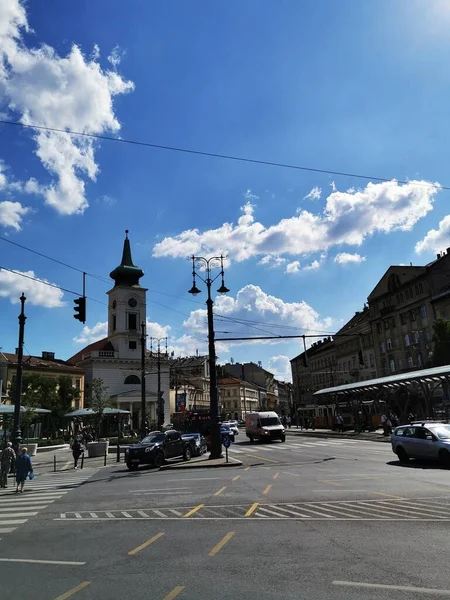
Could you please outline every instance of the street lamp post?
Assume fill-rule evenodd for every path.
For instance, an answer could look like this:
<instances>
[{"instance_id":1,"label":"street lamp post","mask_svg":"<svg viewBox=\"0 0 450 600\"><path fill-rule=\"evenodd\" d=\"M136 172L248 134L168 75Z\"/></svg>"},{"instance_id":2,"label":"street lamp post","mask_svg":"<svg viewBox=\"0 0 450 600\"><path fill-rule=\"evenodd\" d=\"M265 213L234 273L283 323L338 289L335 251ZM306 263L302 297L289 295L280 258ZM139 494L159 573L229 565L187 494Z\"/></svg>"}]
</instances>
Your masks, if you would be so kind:
<instances>
[{"instance_id":1,"label":"street lamp post","mask_svg":"<svg viewBox=\"0 0 450 600\"><path fill-rule=\"evenodd\" d=\"M21 312L18 318L19 322L18 358L16 376L15 404L14 411L13 442L13 446L17 454L20 445L22 441L20 425L21 405L22 386L23 368L23 357L24 335L24 330L26 318L24 311L24 307L26 298L23 292L20 298L21 306Z\"/></svg>"},{"instance_id":2,"label":"street lamp post","mask_svg":"<svg viewBox=\"0 0 450 600\"><path fill-rule=\"evenodd\" d=\"M192 287L188 292L195 296L201 292L196 285L196 277L198 277L207 285L207 313L210 383L210 407L211 429L211 446L210 459L222 458L222 447L220 433L219 414L217 382L216 369L216 360L214 334L213 307L213 301L211 295L211 287L215 280L221 277L221 286L217 291L222 294L227 294L230 290L224 285L224 276L223 261L227 258L222 255L221 256L208 258L193 256L188 260L192 260L192 267L193 283ZM205 267L206 278L202 278L195 266ZM212 278L212 268L219 268L220 270L216 277Z\"/></svg>"},{"instance_id":3,"label":"street lamp post","mask_svg":"<svg viewBox=\"0 0 450 600\"><path fill-rule=\"evenodd\" d=\"M142 439L146 434L146 390L145 381L146 371L145 367L146 351L146 323L142 320L141 327L141 393L141 431Z\"/></svg>"},{"instance_id":4,"label":"street lamp post","mask_svg":"<svg viewBox=\"0 0 450 600\"><path fill-rule=\"evenodd\" d=\"M165 342L166 350L164 357L167 358L168 355L167 350L167 337L162 338L150 338L151 354L153 358L153 341L157 342L157 426L159 430L162 430L164 423L164 403L163 392L161 392L161 342Z\"/></svg>"}]
</instances>

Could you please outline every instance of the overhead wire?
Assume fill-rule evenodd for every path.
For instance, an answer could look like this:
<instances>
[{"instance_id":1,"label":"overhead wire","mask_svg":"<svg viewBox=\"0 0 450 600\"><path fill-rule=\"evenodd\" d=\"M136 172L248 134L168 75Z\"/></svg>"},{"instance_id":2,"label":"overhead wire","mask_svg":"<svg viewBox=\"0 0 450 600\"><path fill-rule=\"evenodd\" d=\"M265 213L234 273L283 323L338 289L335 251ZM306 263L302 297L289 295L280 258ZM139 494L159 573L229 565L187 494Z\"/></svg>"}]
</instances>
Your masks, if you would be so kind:
<instances>
[{"instance_id":1,"label":"overhead wire","mask_svg":"<svg viewBox=\"0 0 450 600\"><path fill-rule=\"evenodd\" d=\"M73 136L79 136L88 138L146 147L156 149L220 159L290 169L302 171L376 181L383 182L390 182L392 179L334 170L310 167L267 160L263 160L240 156L211 152L176 146L172 146L147 142L121 137L120 138L106 135L75 131L67 128L63 129L34 124L27 124L16 121L12 121L4 119L0 119L0 124L25 128L66 134ZM421 182L415 184L425 187L432 187L450 191L450 186L441 185ZM411 182L405 180L395 180L401 184L407 184Z\"/></svg>"}]
</instances>

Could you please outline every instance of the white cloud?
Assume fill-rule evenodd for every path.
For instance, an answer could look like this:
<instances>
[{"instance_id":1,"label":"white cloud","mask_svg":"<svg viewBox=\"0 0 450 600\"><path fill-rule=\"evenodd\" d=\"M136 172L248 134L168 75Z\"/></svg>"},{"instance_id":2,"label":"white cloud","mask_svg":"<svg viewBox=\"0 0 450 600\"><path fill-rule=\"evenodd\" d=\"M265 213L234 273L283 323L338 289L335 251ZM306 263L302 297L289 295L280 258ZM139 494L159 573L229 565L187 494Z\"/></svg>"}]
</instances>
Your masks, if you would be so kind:
<instances>
[{"instance_id":1,"label":"white cloud","mask_svg":"<svg viewBox=\"0 0 450 600\"><path fill-rule=\"evenodd\" d=\"M268 364L268 370L274 373L276 379L292 382L292 374L290 360L288 356L282 355L270 357Z\"/></svg>"},{"instance_id":2,"label":"white cloud","mask_svg":"<svg viewBox=\"0 0 450 600\"><path fill-rule=\"evenodd\" d=\"M276 268L284 265L287 261L287 259L285 258L268 255L266 255L257 263L261 265L266 265L272 268Z\"/></svg>"},{"instance_id":3,"label":"white cloud","mask_svg":"<svg viewBox=\"0 0 450 600\"><path fill-rule=\"evenodd\" d=\"M46 308L62 307L66 304L63 301L63 292L59 289L46 285L42 282L50 283L45 279L38 278L33 271L29 271L13 273L12 272L0 269L0 297L7 298L14 304L20 303L20 297L23 291L27 299L25 303ZM39 279L39 281L34 281L28 277ZM18 275L20 273L26 277Z\"/></svg>"},{"instance_id":4,"label":"white cloud","mask_svg":"<svg viewBox=\"0 0 450 600\"><path fill-rule=\"evenodd\" d=\"M31 209L23 206L19 202L7 201L0 202L0 225L14 229L20 232L22 220L25 215L31 211Z\"/></svg>"},{"instance_id":5,"label":"white cloud","mask_svg":"<svg viewBox=\"0 0 450 600\"><path fill-rule=\"evenodd\" d=\"M289 273L290 274L298 272L300 269L300 262L298 261L294 261L292 262L287 264L286 267L285 273Z\"/></svg>"},{"instance_id":6,"label":"white cloud","mask_svg":"<svg viewBox=\"0 0 450 600\"><path fill-rule=\"evenodd\" d=\"M26 124L34 124L60 129L69 129L85 133L99 134L119 131L120 124L114 113L113 104L114 96L132 91L135 84L124 79L115 71L102 70L98 61L98 47L94 47L94 51L90 57L85 56L77 45L73 45L67 56L61 58L52 47L45 45L35 48L26 48L21 34L28 28L24 6L17 0L10 0L0 7L0 96L15 118ZM88 205L85 193L85 179L95 181L99 169L95 159L96 142L90 139L49 131L37 131L32 135L36 145L36 154L52 177L52 182L35 189L42 194L46 203L62 214L82 213Z\"/></svg>"},{"instance_id":7,"label":"white cloud","mask_svg":"<svg viewBox=\"0 0 450 600\"><path fill-rule=\"evenodd\" d=\"M322 190L319 186L314 186L308 194L303 198L304 200L309 199L313 200L320 199L322 194Z\"/></svg>"},{"instance_id":8,"label":"white cloud","mask_svg":"<svg viewBox=\"0 0 450 600\"><path fill-rule=\"evenodd\" d=\"M415 251L419 254L426 251L437 253L450 247L450 215L446 215L438 224L438 229L431 229L422 240L416 243L415 247Z\"/></svg>"},{"instance_id":9,"label":"white cloud","mask_svg":"<svg viewBox=\"0 0 450 600\"><path fill-rule=\"evenodd\" d=\"M359 263L366 261L366 257L360 255L356 253L353 254L345 252L342 252L337 254L334 259L334 262L338 264Z\"/></svg>"},{"instance_id":10,"label":"white cloud","mask_svg":"<svg viewBox=\"0 0 450 600\"><path fill-rule=\"evenodd\" d=\"M117 44L112 50L110 54L107 58L107 59L116 71L121 61L124 56L125 56L126 52L125 51L120 49L120 48Z\"/></svg>"},{"instance_id":11,"label":"white cloud","mask_svg":"<svg viewBox=\"0 0 450 600\"><path fill-rule=\"evenodd\" d=\"M284 254L297 256L325 250L341 244L360 246L367 237L376 233L411 230L418 221L431 211L434 198L440 188L439 184L433 185L423 181L412 181L405 184L390 181L381 183L368 183L364 189L343 192L335 191L328 196L323 211L314 213L302 209L298 215L283 219L277 223L267 227L255 220L254 205L248 203L242 208L243 214L238 220L237 224L225 223L218 228L201 232L197 229L186 230L173 237L167 237L153 247L153 257L184 257L191 254L204 253L208 254L224 252L238 262L259 256L280 257Z\"/></svg>"},{"instance_id":12,"label":"white cloud","mask_svg":"<svg viewBox=\"0 0 450 600\"><path fill-rule=\"evenodd\" d=\"M321 263L318 260L314 260L312 263L304 267L303 270L308 271L316 270L320 268Z\"/></svg>"},{"instance_id":13,"label":"white cloud","mask_svg":"<svg viewBox=\"0 0 450 600\"><path fill-rule=\"evenodd\" d=\"M79 335L73 338L73 342L84 344L90 344L94 342L104 338L107 336L108 324L107 322L97 322L97 324L92 327L85 325L82 329Z\"/></svg>"},{"instance_id":14,"label":"white cloud","mask_svg":"<svg viewBox=\"0 0 450 600\"><path fill-rule=\"evenodd\" d=\"M169 336L171 328L168 324L164 326L156 322L152 322L147 319L146 324L146 331L148 338L152 337L161 339Z\"/></svg>"}]
</instances>

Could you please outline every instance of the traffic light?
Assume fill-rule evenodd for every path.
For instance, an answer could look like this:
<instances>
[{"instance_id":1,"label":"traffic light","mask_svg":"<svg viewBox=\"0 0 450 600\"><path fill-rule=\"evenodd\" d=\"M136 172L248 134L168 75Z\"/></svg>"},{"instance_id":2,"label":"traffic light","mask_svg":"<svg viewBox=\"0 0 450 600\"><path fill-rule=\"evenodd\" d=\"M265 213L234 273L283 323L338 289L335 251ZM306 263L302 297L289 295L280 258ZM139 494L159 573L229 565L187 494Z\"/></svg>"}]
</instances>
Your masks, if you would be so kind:
<instances>
[{"instance_id":1,"label":"traffic light","mask_svg":"<svg viewBox=\"0 0 450 600\"><path fill-rule=\"evenodd\" d=\"M86 321L86 297L83 296L78 298L74 300L75 308L74 306L75 315L74 313L74 318L78 320L84 324Z\"/></svg>"}]
</instances>

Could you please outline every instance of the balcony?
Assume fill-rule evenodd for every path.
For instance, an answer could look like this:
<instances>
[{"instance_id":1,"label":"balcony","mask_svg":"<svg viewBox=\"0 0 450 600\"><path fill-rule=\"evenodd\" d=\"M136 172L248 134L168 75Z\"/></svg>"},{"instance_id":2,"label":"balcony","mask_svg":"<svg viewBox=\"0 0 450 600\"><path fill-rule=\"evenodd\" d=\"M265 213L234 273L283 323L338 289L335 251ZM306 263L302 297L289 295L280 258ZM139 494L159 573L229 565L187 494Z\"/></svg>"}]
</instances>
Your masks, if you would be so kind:
<instances>
[{"instance_id":1,"label":"balcony","mask_svg":"<svg viewBox=\"0 0 450 600\"><path fill-rule=\"evenodd\" d=\"M387 306L382 308L381 307L380 312L381 316L387 315L387 314L395 312L396 308L395 306Z\"/></svg>"}]
</instances>

